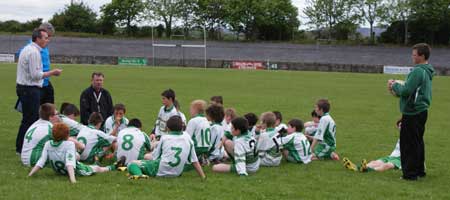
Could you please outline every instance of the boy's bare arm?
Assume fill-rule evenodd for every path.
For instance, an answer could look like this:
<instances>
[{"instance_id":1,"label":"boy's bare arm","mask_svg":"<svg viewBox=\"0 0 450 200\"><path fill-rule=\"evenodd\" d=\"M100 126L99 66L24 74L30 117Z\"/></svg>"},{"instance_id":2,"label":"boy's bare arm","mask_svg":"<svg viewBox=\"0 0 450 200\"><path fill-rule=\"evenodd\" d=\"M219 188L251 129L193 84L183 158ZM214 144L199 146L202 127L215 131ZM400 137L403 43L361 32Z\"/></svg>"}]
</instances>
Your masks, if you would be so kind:
<instances>
[{"instance_id":1,"label":"boy's bare arm","mask_svg":"<svg viewBox=\"0 0 450 200\"><path fill-rule=\"evenodd\" d=\"M75 175L74 171L74 167L70 165L67 166L67 170L69 177L69 179L71 183L76 183Z\"/></svg>"},{"instance_id":2,"label":"boy's bare arm","mask_svg":"<svg viewBox=\"0 0 450 200\"><path fill-rule=\"evenodd\" d=\"M198 174L202 179L206 179L206 176L203 171L199 163L200 162L193 162L192 164Z\"/></svg>"}]
</instances>

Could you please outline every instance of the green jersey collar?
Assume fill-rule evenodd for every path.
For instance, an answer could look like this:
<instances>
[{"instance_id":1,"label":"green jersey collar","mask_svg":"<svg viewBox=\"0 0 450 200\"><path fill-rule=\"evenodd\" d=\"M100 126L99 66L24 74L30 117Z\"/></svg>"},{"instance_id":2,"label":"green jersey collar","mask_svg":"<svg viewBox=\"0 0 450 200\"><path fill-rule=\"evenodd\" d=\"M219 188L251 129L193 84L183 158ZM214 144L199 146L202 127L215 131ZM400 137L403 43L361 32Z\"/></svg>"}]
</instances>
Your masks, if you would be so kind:
<instances>
[{"instance_id":1,"label":"green jersey collar","mask_svg":"<svg viewBox=\"0 0 450 200\"><path fill-rule=\"evenodd\" d=\"M56 142L53 140L50 141L51 146L56 147L60 146L61 145L63 141L60 141Z\"/></svg>"},{"instance_id":2,"label":"green jersey collar","mask_svg":"<svg viewBox=\"0 0 450 200\"><path fill-rule=\"evenodd\" d=\"M266 128L266 130L267 132L272 131L276 130L274 129L276 128Z\"/></svg>"},{"instance_id":3,"label":"green jersey collar","mask_svg":"<svg viewBox=\"0 0 450 200\"><path fill-rule=\"evenodd\" d=\"M241 131L241 133L238 137L237 135L238 139L240 137L244 137L250 134L249 133L248 131L247 131L243 133Z\"/></svg>"},{"instance_id":4,"label":"green jersey collar","mask_svg":"<svg viewBox=\"0 0 450 200\"><path fill-rule=\"evenodd\" d=\"M171 109L174 109L174 105L172 104L168 109L165 105L164 110L165 112L169 112L173 110Z\"/></svg>"},{"instance_id":5,"label":"green jersey collar","mask_svg":"<svg viewBox=\"0 0 450 200\"><path fill-rule=\"evenodd\" d=\"M123 118L121 119L120 124L124 124L125 122L125 117L121 117ZM116 116L112 115L112 121L115 122L115 117Z\"/></svg>"},{"instance_id":6,"label":"green jersey collar","mask_svg":"<svg viewBox=\"0 0 450 200\"><path fill-rule=\"evenodd\" d=\"M169 134L172 135L181 135L184 133L181 131L169 131Z\"/></svg>"},{"instance_id":7,"label":"green jersey collar","mask_svg":"<svg viewBox=\"0 0 450 200\"><path fill-rule=\"evenodd\" d=\"M203 114L196 114L198 115L194 116L194 118L197 117L205 117L205 115Z\"/></svg>"}]
</instances>

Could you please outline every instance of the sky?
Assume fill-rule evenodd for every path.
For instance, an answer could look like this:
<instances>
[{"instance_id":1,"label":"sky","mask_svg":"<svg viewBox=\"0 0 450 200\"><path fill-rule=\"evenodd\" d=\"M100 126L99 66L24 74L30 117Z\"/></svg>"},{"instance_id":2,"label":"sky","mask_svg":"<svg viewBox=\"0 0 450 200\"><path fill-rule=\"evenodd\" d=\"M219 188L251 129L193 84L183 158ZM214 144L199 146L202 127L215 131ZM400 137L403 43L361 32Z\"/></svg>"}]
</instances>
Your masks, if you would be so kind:
<instances>
[{"instance_id":1,"label":"sky","mask_svg":"<svg viewBox=\"0 0 450 200\"><path fill-rule=\"evenodd\" d=\"M52 17L54 13L63 11L65 5L70 4L71 0L0 0L0 21L12 20L16 20L20 22L24 22L39 18L43 18L44 21L48 21ZM82 1L99 14L100 8L103 5L112 1L110 0L84 0ZM303 13L302 11L305 6L305 0L291 0L293 4L299 8L299 17L300 21L304 21L302 19ZM73 0L76 1L81 1L79 0Z\"/></svg>"}]
</instances>

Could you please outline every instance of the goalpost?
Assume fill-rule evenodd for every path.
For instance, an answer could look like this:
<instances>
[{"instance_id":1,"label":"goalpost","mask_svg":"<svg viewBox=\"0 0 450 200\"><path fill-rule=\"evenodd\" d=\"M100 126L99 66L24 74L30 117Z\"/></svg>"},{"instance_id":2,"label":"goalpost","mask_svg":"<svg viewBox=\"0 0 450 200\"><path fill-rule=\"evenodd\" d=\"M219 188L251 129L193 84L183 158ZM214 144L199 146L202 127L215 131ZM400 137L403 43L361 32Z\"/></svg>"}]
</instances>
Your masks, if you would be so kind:
<instances>
[{"instance_id":1,"label":"goalpost","mask_svg":"<svg viewBox=\"0 0 450 200\"><path fill-rule=\"evenodd\" d=\"M203 28L203 43L202 45L190 44L184 44L185 38L183 38L183 43L181 44L177 44L159 43L155 43L154 38L154 28L152 25L152 54L153 52L152 59L152 66L156 66L155 65L156 54L155 47L175 48L181 48L183 51L183 55L182 60L184 64L184 49L187 48L203 48L203 61L204 67L206 70L207 66L207 54L206 35L206 29L204 25ZM185 37L185 35L181 35L184 37Z\"/></svg>"}]
</instances>

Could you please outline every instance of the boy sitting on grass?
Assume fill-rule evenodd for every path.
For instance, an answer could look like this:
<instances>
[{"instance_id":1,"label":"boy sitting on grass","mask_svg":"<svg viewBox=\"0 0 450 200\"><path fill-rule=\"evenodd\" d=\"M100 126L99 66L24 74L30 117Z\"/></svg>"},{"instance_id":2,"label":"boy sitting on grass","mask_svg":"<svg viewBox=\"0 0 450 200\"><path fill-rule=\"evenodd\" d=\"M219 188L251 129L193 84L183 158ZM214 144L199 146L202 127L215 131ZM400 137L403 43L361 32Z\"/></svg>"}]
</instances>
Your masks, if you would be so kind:
<instances>
[{"instance_id":1,"label":"boy sitting on grass","mask_svg":"<svg viewBox=\"0 0 450 200\"><path fill-rule=\"evenodd\" d=\"M304 132L306 137L308 138L308 140L312 142L313 140L313 138L316 133L317 129L320 119L320 118L315 111L314 109L311 113L311 115L312 121L305 122L304 126L305 130Z\"/></svg>"},{"instance_id":2,"label":"boy sitting on grass","mask_svg":"<svg viewBox=\"0 0 450 200\"><path fill-rule=\"evenodd\" d=\"M69 127L62 123L58 123L53 126L52 131L53 140L47 141L45 144L43 152L41 157L37 163L30 172L28 176L31 176L44 167L47 161L48 161L55 172L62 175L68 175L71 183L76 183L75 175L86 176L90 176L96 173L100 173L115 170L119 167L123 165L124 160L119 161L113 165L106 167L100 167L96 165L85 165L81 163L76 160L76 150L74 142L68 141L69 135Z\"/></svg>"},{"instance_id":3,"label":"boy sitting on grass","mask_svg":"<svg viewBox=\"0 0 450 200\"><path fill-rule=\"evenodd\" d=\"M51 136L52 124L59 121L56 109L54 105L49 103L45 103L40 106L39 111L39 120L35 121L28 129L26 133L24 138L22 151L20 155L21 156L21 160L24 165L29 167L34 166L41 156L45 143L49 140Z\"/></svg>"},{"instance_id":4,"label":"boy sitting on grass","mask_svg":"<svg viewBox=\"0 0 450 200\"><path fill-rule=\"evenodd\" d=\"M107 118L104 125L104 129L106 134L116 136L119 132L127 127L129 120L124 116L126 112L126 108L125 105L121 104L116 104L114 107L114 111L113 115Z\"/></svg>"},{"instance_id":5,"label":"boy sitting on grass","mask_svg":"<svg viewBox=\"0 0 450 200\"><path fill-rule=\"evenodd\" d=\"M208 156L209 161L211 161L216 164L220 162L224 156L224 152L223 148L222 139L224 135L224 130L222 125L222 121L224 117L224 110L222 106L217 104L211 104L206 110L206 114L207 118L211 123L210 127L211 147L209 151L209 158Z\"/></svg>"},{"instance_id":6,"label":"boy sitting on grass","mask_svg":"<svg viewBox=\"0 0 450 200\"><path fill-rule=\"evenodd\" d=\"M69 126L70 130L70 136L76 138L79 132L84 126L84 125L76 121L76 116L77 118L80 114L79 110L75 105L70 103L64 102L61 106L59 117L63 123Z\"/></svg>"},{"instance_id":7,"label":"boy sitting on grass","mask_svg":"<svg viewBox=\"0 0 450 200\"><path fill-rule=\"evenodd\" d=\"M303 122L298 119L293 119L288 122L287 135L281 137L280 140L281 145L283 145L283 154L288 162L299 163L307 164L311 162L311 153L310 144L308 140L302 132L303 126Z\"/></svg>"},{"instance_id":8,"label":"boy sitting on grass","mask_svg":"<svg viewBox=\"0 0 450 200\"><path fill-rule=\"evenodd\" d=\"M280 150L278 134L275 130L276 117L273 112L265 112L260 117L261 121L261 125L256 128L256 133L259 137L257 144L257 148L259 156L261 160L261 166L279 166L281 161L282 157ZM264 128L266 130L260 133Z\"/></svg>"},{"instance_id":9,"label":"boy sitting on grass","mask_svg":"<svg viewBox=\"0 0 450 200\"><path fill-rule=\"evenodd\" d=\"M151 155L150 153L151 147L150 139L146 133L142 132L141 127L142 129L142 124L140 120L136 118L132 118L128 123L128 127L120 131L117 138L116 158L121 158L122 156L126 158L125 165L134 160L149 160Z\"/></svg>"},{"instance_id":10,"label":"boy sitting on grass","mask_svg":"<svg viewBox=\"0 0 450 200\"><path fill-rule=\"evenodd\" d=\"M85 145L84 151L81 151L80 157L80 161L89 163L98 162L104 157L106 152L111 148L113 142L115 142L116 138L115 136L105 134L105 133L99 130L102 124L103 120L102 115L97 112L93 112L90 116L88 121L89 125L83 128L79 133L77 137L77 140ZM112 153L107 157L112 159Z\"/></svg>"},{"instance_id":11,"label":"boy sitting on grass","mask_svg":"<svg viewBox=\"0 0 450 200\"><path fill-rule=\"evenodd\" d=\"M312 159L315 160L322 159L326 159L339 160L339 156L336 152L336 125L333 119L329 114L330 108L330 102L326 99L320 99L316 102L315 109L316 113L321 117L319 123L317 130L312 142L311 147L312 152L313 150L313 155Z\"/></svg>"},{"instance_id":12,"label":"boy sitting on grass","mask_svg":"<svg viewBox=\"0 0 450 200\"><path fill-rule=\"evenodd\" d=\"M206 165L208 161L207 162L208 153L211 147L211 143L210 124L205 116L205 112L207 103L202 100L195 100L191 103L190 110L190 114L192 118L189 121L186 128L186 132L191 138L194 143L195 151L199 160L202 165Z\"/></svg>"},{"instance_id":13,"label":"boy sitting on grass","mask_svg":"<svg viewBox=\"0 0 450 200\"><path fill-rule=\"evenodd\" d=\"M152 153L152 160L135 160L128 164L127 170L130 174L129 179L145 179L150 176L155 177L155 176L162 177L175 177L181 175L186 164L192 163L192 164L199 176L204 180L206 177L198 161L194 148L194 144L188 135L182 133L182 119L178 116L171 116L167 122L168 134L162 135L160 141L155 149Z\"/></svg>"},{"instance_id":14,"label":"boy sitting on grass","mask_svg":"<svg viewBox=\"0 0 450 200\"><path fill-rule=\"evenodd\" d=\"M214 165L212 169L215 172L223 172L221 173L235 172L242 176L248 176L248 173L252 173L256 172L259 168L260 162L256 148L256 142L252 135L248 133L248 122L245 118L239 117L231 121L232 125L231 132L232 135L226 134L223 142L225 150L230 157L233 161L233 164L225 164L223 163Z\"/></svg>"},{"instance_id":15,"label":"boy sitting on grass","mask_svg":"<svg viewBox=\"0 0 450 200\"><path fill-rule=\"evenodd\" d=\"M174 105L175 97L175 91L171 89L167 89L161 93L161 97L163 106L160 108L155 125L155 128L153 132L150 136L152 141L155 139L158 140L162 135L167 134L166 125L167 120L171 117L173 116L177 116L180 114L177 110Z\"/></svg>"}]
</instances>

